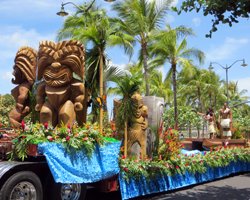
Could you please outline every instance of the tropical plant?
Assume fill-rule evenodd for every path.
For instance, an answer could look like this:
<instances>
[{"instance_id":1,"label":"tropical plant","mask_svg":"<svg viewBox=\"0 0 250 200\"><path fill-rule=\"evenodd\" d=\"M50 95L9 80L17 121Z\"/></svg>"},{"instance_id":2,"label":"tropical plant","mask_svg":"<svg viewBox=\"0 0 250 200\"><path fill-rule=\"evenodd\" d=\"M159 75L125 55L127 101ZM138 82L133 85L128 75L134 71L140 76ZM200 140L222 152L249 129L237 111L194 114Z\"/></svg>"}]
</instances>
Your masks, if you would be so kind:
<instances>
[{"instance_id":1,"label":"tropical plant","mask_svg":"<svg viewBox=\"0 0 250 200\"><path fill-rule=\"evenodd\" d=\"M53 142L62 144L66 149L69 153L72 149L75 150L84 150L87 156L91 156L96 144L101 145L106 139L100 132L97 124L92 124L88 123L81 127L75 125L71 127L68 125L61 124L61 126L54 128L47 123L42 124L38 123L33 124L31 123L25 123L23 120L21 124L21 129L16 130L17 138L13 140L14 148L11 154L11 158L13 159L16 157L22 160L28 157L28 146L32 144L38 145L39 143L48 142ZM104 130L107 135L111 130Z\"/></svg>"},{"instance_id":2,"label":"tropical plant","mask_svg":"<svg viewBox=\"0 0 250 200\"><path fill-rule=\"evenodd\" d=\"M178 109L178 113L179 130L182 131L188 130L189 136L190 137L192 137L191 132L193 127L199 130L202 126L204 122L204 121L201 116L197 115L197 114L192 107L188 106L179 106ZM170 108L164 111L163 115L164 129L166 130L175 126L175 121L173 117L174 113L174 107L170 107Z\"/></svg>"},{"instance_id":3,"label":"tropical plant","mask_svg":"<svg viewBox=\"0 0 250 200\"><path fill-rule=\"evenodd\" d=\"M163 21L164 23L164 18L171 2L170 0L161 1L156 3L155 0L150 1L144 0L126 0L120 1L114 4L113 8L117 13L119 17L118 21L120 25L121 30L130 35L133 36L135 41L140 44L140 57L143 63L145 84L146 88L146 96L148 96L150 92L148 64L149 53L148 49L148 45L151 41L151 36L154 31L160 28Z\"/></svg>"},{"instance_id":4,"label":"tropical plant","mask_svg":"<svg viewBox=\"0 0 250 200\"><path fill-rule=\"evenodd\" d=\"M160 159L167 160L171 159L177 156L180 152L182 145L180 142L179 135L178 131L170 128L168 128L165 132L161 134L159 138L160 138L159 142L158 155L160 158Z\"/></svg>"},{"instance_id":5,"label":"tropical plant","mask_svg":"<svg viewBox=\"0 0 250 200\"><path fill-rule=\"evenodd\" d=\"M174 115L175 125L175 129L178 129L178 124L177 101L177 83L176 79L177 67L179 66L183 67L184 66L189 67L193 65L191 58L199 59L198 60L201 64L204 59L204 53L198 49L192 48L187 48L187 42L186 37L193 34L192 30L188 28L181 26L173 29L169 26L167 26L165 31L164 29L154 36L155 43L151 47L153 52L161 58L162 63L166 62L170 63L170 73L172 74L172 78L174 102L174 108L175 110Z\"/></svg>"},{"instance_id":6,"label":"tropical plant","mask_svg":"<svg viewBox=\"0 0 250 200\"><path fill-rule=\"evenodd\" d=\"M134 180L142 180L142 178L146 178L146 180L152 180L157 179L161 176L171 176L177 174L184 174L187 172L194 174L200 173L204 173L210 168L225 167L235 162L244 162L249 165L250 161L250 148L225 148L217 148L210 152L206 152L197 154L180 154L173 158L166 160L164 160L158 157L155 159L138 160L128 159L124 157L120 157L120 162L121 174L125 180L129 181Z\"/></svg>"},{"instance_id":7,"label":"tropical plant","mask_svg":"<svg viewBox=\"0 0 250 200\"><path fill-rule=\"evenodd\" d=\"M180 9L178 12L180 15L181 11L189 12L192 11L200 12L199 11L203 12L203 16L211 15L215 18L213 19L212 20L212 27L208 34L206 34L206 37L211 37L213 32L217 32L217 27L220 23L224 24L228 24L230 27L235 23L239 23L238 18L249 18L250 10L250 2L247 0L228 1L226 0L213 1L201 0L184 0L181 5ZM176 7L175 10L177 11Z\"/></svg>"},{"instance_id":8,"label":"tropical plant","mask_svg":"<svg viewBox=\"0 0 250 200\"><path fill-rule=\"evenodd\" d=\"M120 105L119 106L116 115L117 113L116 119L117 125L119 130L123 129L124 131L124 155L127 156L127 136L128 126L129 120L133 114L135 110L135 106L132 97L139 89L139 85L141 84L141 80L136 77L138 76L132 76L126 75L122 77L114 79L113 80L117 85L116 89L116 93L121 95Z\"/></svg>"},{"instance_id":9,"label":"tropical plant","mask_svg":"<svg viewBox=\"0 0 250 200\"><path fill-rule=\"evenodd\" d=\"M7 127L7 126L11 125L9 123L9 119L8 115L11 110L12 110L15 105L15 101L11 94L6 94L4 95L0 95L0 125L1 123L0 127L3 126Z\"/></svg>"}]
</instances>

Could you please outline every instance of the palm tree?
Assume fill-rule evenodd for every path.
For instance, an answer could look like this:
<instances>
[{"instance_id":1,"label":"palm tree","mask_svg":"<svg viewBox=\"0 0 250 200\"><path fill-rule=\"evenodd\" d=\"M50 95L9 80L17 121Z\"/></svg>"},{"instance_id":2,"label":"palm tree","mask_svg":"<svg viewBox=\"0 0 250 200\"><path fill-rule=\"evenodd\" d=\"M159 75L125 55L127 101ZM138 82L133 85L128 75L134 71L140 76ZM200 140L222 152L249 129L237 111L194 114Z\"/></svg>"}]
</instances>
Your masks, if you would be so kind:
<instances>
[{"instance_id":1,"label":"palm tree","mask_svg":"<svg viewBox=\"0 0 250 200\"><path fill-rule=\"evenodd\" d=\"M133 36L136 42L140 44L140 57L143 63L144 71L144 76L146 88L146 95L149 95L150 89L149 83L148 60L149 57L148 46L151 40L151 36L152 32L160 28L160 26L164 19L164 17L171 1L169 0L162 1L156 4L156 0L147 1L149 0L123 0L125 1L120 1L114 4L113 8L118 14L119 18L118 20L123 31Z\"/></svg>"},{"instance_id":2,"label":"palm tree","mask_svg":"<svg viewBox=\"0 0 250 200\"><path fill-rule=\"evenodd\" d=\"M91 86L91 92L95 95L97 95L99 91L99 96L102 100L104 96L104 78L103 72L107 67L106 56L105 52L108 46L124 45L126 52L131 52L132 46L130 42L133 38L131 36L123 34L118 30L116 25L112 21L106 14L105 10L98 10L94 5L87 13L83 13L82 15L78 15L80 11L76 13L77 14L67 18L64 24L64 27L59 31L58 36L59 40L70 37L77 40L84 42L85 46L89 48L87 52L86 72L86 80ZM100 131L102 131L103 108L101 105L99 114L100 116L99 124L100 126ZM115 69L113 75L117 72ZM97 90L99 84L99 90L98 89Z\"/></svg>"},{"instance_id":3,"label":"palm tree","mask_svg":"<svg viewBox=\"0 0 250 200\"><path fill-rule=\"evenodd\" d=\"M168 25L165 30L159 32L154 38L156 42L152 46L152 50L155 55L159 55L161 58L163 63L168 62L171 66L170 71L172 75L172 79L174 98L174 110L175 128L178 128L178 124L177 101L177 86L176 80L177 66L183 67L184 66L188 67L192 66L192 62L191 58L199 59L198 60L201 64L204 59L204 53L198 49L192 48L187 48L187 42L186 37L193 34L192 30L182 26L172 29Z\"/></svg>"},{"instance_id":4,"label":"palm tree","mask_svg":"<svg viewBox=\"0 0 250 200\"><path fill-rule=\"evenodd\" d=\"M115 91L117 95L118 94L122 96L121 100L120 101L121 103L118 109L117 117L116 121L118 125L118 127L122 128L123 126L124 130L124 152L125 158L127 155L127 146L128 126L129 120L133 114L135 109L134 103L132 99L133 94L139 90L139 85L141 84L141 80L136 76L125 75L125 76L118 78L114 78L113 80L117 85L116 89L112 91Z\"/></svg>"},{"instance_id":5,"label":"palm tree","mask_svg":"<svg viewBox=\"0 0 250 200\"><path fill-rule=\"evenodd\" d=\"M230 81L228 85L229 95L230 103L233 104L237 104L242 103L248 100L249 97L248 96L244 96L247 92L247 90L243 90L239 91L238 84L238 82Z\"/></svg>"},{"instance_id":6,"label":"palm tree","mask_svg":"<svg viewBox=\"0 0 250 200\"><path fill-rule=\"evenodd\" d=\"M171 84L168 80L168 79L163 80L163 76L162 72L157 70L153 70L150 74L150 84L151 86L150 91L150 95L153 95L159 97L163 97L165 103L170 104L171 102L172 96L173 98L173 93L171 88Z\"/></svg>"}]
</instances>

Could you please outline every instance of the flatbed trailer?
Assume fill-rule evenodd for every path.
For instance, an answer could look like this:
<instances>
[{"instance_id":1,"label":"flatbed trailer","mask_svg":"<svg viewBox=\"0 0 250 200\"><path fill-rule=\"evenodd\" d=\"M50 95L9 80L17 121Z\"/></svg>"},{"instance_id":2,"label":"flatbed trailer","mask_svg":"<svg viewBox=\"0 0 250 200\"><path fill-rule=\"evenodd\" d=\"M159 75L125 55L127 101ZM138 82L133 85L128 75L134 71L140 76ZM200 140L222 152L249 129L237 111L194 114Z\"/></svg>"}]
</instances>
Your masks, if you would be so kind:
<instances>
[{"instance_id":1,"label":"flatbed trailer","mask_svg":"<svg viewBox=\"0 0 250 200\"><path fill-rule=\"evenodd\" d=\"M87 184L69 184L71 183L64 184L55 182L52 174L49 168L48 164L44 155L27 156L29 157L23 161L18 160L14 161L8 161L6 155L11 148L11 141L7 140L0 140L0 200L13 200L11 199L20 200L77 200L81 200L85 199L86 194L87 190ZM117 177L101 181L95 183L91 183L91 186L97 187L103 192L109 192L118 190L118 181Z\"/></svg>"}]
</instances>

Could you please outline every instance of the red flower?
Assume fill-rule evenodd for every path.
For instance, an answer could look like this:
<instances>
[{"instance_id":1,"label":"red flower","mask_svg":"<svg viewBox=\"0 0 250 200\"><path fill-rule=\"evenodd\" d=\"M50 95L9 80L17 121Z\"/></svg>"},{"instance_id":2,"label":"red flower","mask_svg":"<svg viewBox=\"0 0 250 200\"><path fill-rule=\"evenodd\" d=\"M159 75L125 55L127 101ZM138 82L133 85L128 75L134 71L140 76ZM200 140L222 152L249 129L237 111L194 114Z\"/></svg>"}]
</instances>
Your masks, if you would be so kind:
<instances>
[{"instance_id":1,"label":"red flower","mask_svg":"<svg viewBox=\"0 0 250 200\"><path fill-rule=\"evenodd\" d=\"M124 155L123 154L122 159L126 159L126 156Z\"/></svg>"},{"instance_id":2,"label":"red flower","mask_svg":"<svg viewBox=\"0 0 250 200\"><path fill-rule=\"evenodd\" d=\"M47 136L47 139L51 142L54 140L52 136Z\"/></svg>"},{"instance_id":3,"label":"red flower","mask_svg":"<svg viewBox=\"0 0 250 200\"><path fill-rule=\"evenodd\" d=\"M67 128L70 129L71 127L70 123L69 125L68 123Z\"/></svg>"},{"instance_id":4,"label":"red flower","mask_svg":"<svg viewBox=\"0 0 250 200\"><path fill-rule=\"evenodd\" d=\"M44 128L47 129L48 127L48 122L45 122L44 124Z\"/></svg>"},{"instance_id":5,"label":"red flower","mask_svg":"<svg viewBox=\"0 0 250 200\"><path fill-rule=\"evenodd\" d=\"M181 168L179 166L175 166L176 170L177 169Z\"/></svg>"},{"instance_id":6,"label":"red flower","mask_svg":"<svg viewBox=\"0 0 250 200\"><path fill-rule=\"evenodd\" d=\"M69 141L70 140L70 136L67 136L66 139L66 141Z\"/></svg>"},{"instance_id":7,"label":"red flower","mask_svg":"<svg viewBox=\"0 0 250 200\"><path fill-rule=\"evenodd\" d=\"M127 172L129 171L127 167L123 168L124 171Z\"/></svg>"},{"instance_id":8,"label":"red flower","mask_svg":"<svg viewBox=\"0 0 250 200\"><path fill-rule=\"evenodd\" d=\"M25 127L25 123L24 120L22 120L21 125L21 126L24 131Z\"/></svg>"},{"instance_id":9,"label":"red flower","mask_svg":"<svg viewBox=\"0 0 250 200\"><path fill-rule=\"evenodd\" d=\"M189 163L186 163L185 166L189 166Z\"/></svg>"}]
</instances>

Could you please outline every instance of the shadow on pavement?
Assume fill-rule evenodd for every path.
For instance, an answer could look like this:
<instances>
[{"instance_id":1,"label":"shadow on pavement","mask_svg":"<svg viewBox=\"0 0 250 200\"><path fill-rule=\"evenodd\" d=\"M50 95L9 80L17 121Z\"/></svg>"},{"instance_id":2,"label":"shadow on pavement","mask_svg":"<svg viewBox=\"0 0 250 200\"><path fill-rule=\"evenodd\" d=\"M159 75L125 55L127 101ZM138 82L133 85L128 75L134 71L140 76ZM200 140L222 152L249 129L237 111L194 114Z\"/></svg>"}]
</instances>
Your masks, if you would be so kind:
<instances>
[{"instance_id":1,"label":"shadow on pavement","mask_svg":"<svg viewBox=\"0 0 250 200\"><path fill-rule=\"evenodd\" d=\"M195 200L193 199L202 200L250 200L250 188L246 189L241 189L233 188L230 186L219 187L209 186L201 190L202 189L192 191L188 191L184 193L177 193L171 194L173 193L167 193L153 197L153 196L145 198L136 198L139 200L167 200L169 199L174 200Z\"/></svg>"},{"instance_id":2,"label":"shadow on pavement","mask_svg":"<svg viewBox=\"0 0 250 200\"><path fill-rule=\"evenodd\" d=\"M85 200L121 200L121 196L120 191L107 193L99 192L97 189L93 188L92 189L88 189L87 192Z\"/></svg>"}]
</instances>

